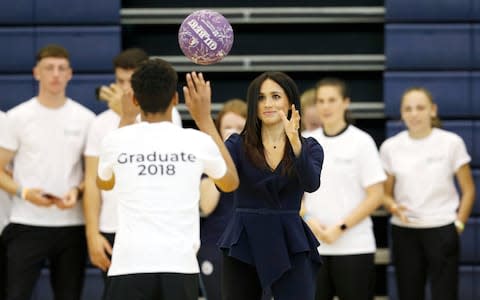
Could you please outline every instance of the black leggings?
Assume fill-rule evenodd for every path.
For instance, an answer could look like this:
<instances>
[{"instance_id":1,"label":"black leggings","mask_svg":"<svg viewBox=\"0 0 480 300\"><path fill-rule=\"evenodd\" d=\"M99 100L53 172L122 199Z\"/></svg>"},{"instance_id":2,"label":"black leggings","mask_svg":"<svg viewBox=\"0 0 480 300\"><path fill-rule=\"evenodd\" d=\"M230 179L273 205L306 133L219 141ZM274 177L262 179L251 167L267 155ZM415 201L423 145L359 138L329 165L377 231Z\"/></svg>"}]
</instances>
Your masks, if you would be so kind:
<instances>
[{"instance_id":1,"label":"black leggings","mask_svg":"<svg viewBox=\"0 0 480 300\"><path fill-rule=\"evenodd\" d=\"M324 263L320 269L317 281L317 287L316 300L332 300L335 295L341 300L371 300L374 296L375 270L374 259L374 254L359 254L356 255L321 256Z\"/></svg>"},{"instance_id":2,"label":"black leggings","mask_svg":"<svg viewBox=\"0 0 480 300\"><path fill-rule=\"evenodd\" d=\"M442 227L421 229L413 228L408 228L392 225L392 250L397 282L397 288L400 300L425 300L425 289L427 278L429 278L432 299L439 300L458 300L458 272L459 250L459 237L454 225L450 224Z\"/></svg>"}]
</instances>

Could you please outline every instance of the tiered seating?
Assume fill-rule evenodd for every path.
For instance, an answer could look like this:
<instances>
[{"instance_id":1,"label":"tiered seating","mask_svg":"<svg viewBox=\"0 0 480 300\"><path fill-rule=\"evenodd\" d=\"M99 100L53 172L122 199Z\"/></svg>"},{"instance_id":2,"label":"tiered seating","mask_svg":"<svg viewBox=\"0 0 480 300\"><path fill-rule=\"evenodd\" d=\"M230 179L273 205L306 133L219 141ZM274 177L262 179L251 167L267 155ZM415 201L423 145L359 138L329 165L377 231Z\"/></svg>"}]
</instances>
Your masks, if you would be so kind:
<instances>
[{"instance_id":1,"label":"tiered seating","mask_svg":"<svg viewBox=\"0 0 480 300\"><path fill-rule=\"evenodd\" d=\"M32 69L35 63L35 54L42 47L51 43L61 44L69 51L74 74L73 79L68 89L68 95L91 109L97 113L102 111L107 107L95 100L94 91L95 87L101 84L106 84L112 81L112 58L120 52L121 47L120 12L119 14L120 1L99 2L92 0L79 1L43 0L32 0L28 1L3 2L0 5L0 44L14 46L0 48L0 54L3 58L0 62L0 87L4 92L0 97L0 110L7 110L34 95L36 84L31 77ZM15 27L21 24L28 26Z\"/></svg>"}]
</instances>

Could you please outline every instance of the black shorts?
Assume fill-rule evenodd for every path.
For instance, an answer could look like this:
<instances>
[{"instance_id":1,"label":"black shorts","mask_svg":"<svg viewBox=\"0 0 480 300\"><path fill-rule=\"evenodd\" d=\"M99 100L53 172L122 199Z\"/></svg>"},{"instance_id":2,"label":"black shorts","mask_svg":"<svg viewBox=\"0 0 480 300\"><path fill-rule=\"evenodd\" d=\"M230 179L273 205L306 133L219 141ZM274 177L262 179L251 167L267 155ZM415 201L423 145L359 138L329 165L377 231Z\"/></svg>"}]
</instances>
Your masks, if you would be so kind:
<instances>
[{"instance_id":1,"label":"black shorts","mask_svg":"<svg viewBox=\"0 0 480 300\"><path fill-rule=\"evenodd\" d=\"M193 274L173 273L142 273L140 274L133 274L114 276L108 277L108 282L106 296L106 300L138 300L142 299L175 300L198 300L199 293L198 280L199 276L197 273Z\"/></svg>"}]
</instances>

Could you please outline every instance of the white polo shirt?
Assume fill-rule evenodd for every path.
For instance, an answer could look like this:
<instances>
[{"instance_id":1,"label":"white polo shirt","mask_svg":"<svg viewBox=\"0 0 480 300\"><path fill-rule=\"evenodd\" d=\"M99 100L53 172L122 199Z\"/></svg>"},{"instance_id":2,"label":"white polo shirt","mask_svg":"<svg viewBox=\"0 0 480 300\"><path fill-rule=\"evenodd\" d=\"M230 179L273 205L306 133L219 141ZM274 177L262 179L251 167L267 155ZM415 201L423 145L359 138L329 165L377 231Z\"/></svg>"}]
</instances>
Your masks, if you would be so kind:
<instances>
[{"instance_id":1,"label":"white polo shirt","mask_svg":"<svg viewBox=\"0 0 480 300\"><path fill-rule=\"evenodd\" d=\"M1 189L0 190L0 234L8 223L9 221L9 217L11 206L11 200L10 195ZM9 129L8 130L8 125L7 118L4 112L0 111L0 139L2 139L2 136L6 135Z\"/></svg>"},{"instance_id":2,"label":"white polo shirt","mask_svg":"<svg viewBox=\"0 0 480 300\"><path fill-rule=\"evenodd\" d=\"M63 196L73 187L77 186L83 179L83 154L89 126L94 117L93 113L69 98L63 106L55 109L44 107L35 97L7 111L10 131L0 137L0 146L15 152L13 174L14 180L22 186L28 188L39 188L54 195ZM42 207L15 196L13 200L10 222L28 225L57 227L62 226L80 225L84 223L81 203L77 203L73 208L62 210L53 205L49 207Z\"/></svg>"},{"instance_id":3,"label":"white polo shirt","mask_svg":"<svg viewBox=\"0 0 480 300\"><path fill-rule=\"evenodd\" d=\"M225 175L226 165L215 142L206 134L193 129L183 129L169 122L151 123L143 122L111 131L103 140L100 154L98 176L103 179L109 179L113 171L115 175L115 186L113 190L118 202L118 225L109 276L127 274L168 272L181 273L199 273L196 254L200 244L199 231L199 188L202 172L216 179Z\"/></svg>"},{"instance_id":4,"label":"white polo shirt","mask_svg":"<svg viewBox=\"0 0 480 300\"><path fill-rule=\"evenodd\" d=\"M312 193L306 193L304 199L307 211L323 225L327 226L340 223L363 201L366 196L365 189L372 185L386 180L386 176L383 170L376 146L372 138L365 132L350 124L345 131L333 137L326 136L321 128L310 132L309 136L314 137L322 145L325 155L321 176L321 184L319 189ZM368 217L342 234L338 240L331 244L323 243L319 246L319 254L324 255L344 255L373 253L376 249L375 239L371 219Z\"/></svg>"},{"instance_id":5,"label":"white polo shirt","mask_svg":"<svg viewBox=\"0 0 480 300\"><path fill-rule=\"evenodd\" d=\"M119 115L112 110L108 109L97 116L91 126L88 135L86 147L84 155L86 156L97 157L100 155L100 148L103 138L111 131L117 129L120 121ZM101 232L110 233L115 233L117 226L117 219L115 195L112 191L105 191L101 190L101 196L102 202L99 221L99 228ZM182 121L179 113L177 109L173 107L172 114L172 122L180 127L182 126Z\"/></svg>"},{"instance_id":6,"label":"white polo shirt","mask_svg":"<svg viewBox=\"0 0 480 300\"><path fill-rule=\"evenodd\" d=\"M440 227L452 223L456 218L456 211L459 205L459 196L454 184L455 174L461 166L469 163L471 159L461 138L454 133L440 129L434 128L429 136L421 139L413 139L409 136L408 131L404 131L386 140L380 148L381 157L385 171L395 177L394 198L398 204L404 204L409 210L405 213L411 222L404 224L394 216L390 219L392 223L399 226L418 228Z\"/></svg>"}]
</instances>

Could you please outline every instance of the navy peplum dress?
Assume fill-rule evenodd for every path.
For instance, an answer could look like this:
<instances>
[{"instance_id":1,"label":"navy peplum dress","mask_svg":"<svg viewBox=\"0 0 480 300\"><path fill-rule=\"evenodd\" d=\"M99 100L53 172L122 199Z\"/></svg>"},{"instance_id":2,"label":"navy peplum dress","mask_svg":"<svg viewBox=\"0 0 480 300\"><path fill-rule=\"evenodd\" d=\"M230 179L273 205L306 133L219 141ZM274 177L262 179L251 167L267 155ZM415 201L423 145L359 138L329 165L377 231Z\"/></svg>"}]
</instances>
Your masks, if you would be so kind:
<instances>
[{"instance_id":1,"label":"navy peplum dress","mask_svg":"<svg viewBox=\"0 0 480 300\"><path fill-rule=\"evenodd\" d=\"M275 170L258 169L248 159L244 150L242 137L234 133L225 143L235 163L240 179L240 186L234 193L234 209L232 217L218 243L225 254L248 264L255 266L263 288L268 288L286 272L291 268L292 258L297 254L307 254L313 265L320 266L321 260L317 250L319 243L309 228L303 221L299 214L303 192L314 192L320 186L320 176L323 160L323 150L319 143L313 138L303 139L301 155L295 159L295 176L282 175L282 161ZM293 152L289 154L294 156Z\"/></svg>"}]
</instances>

